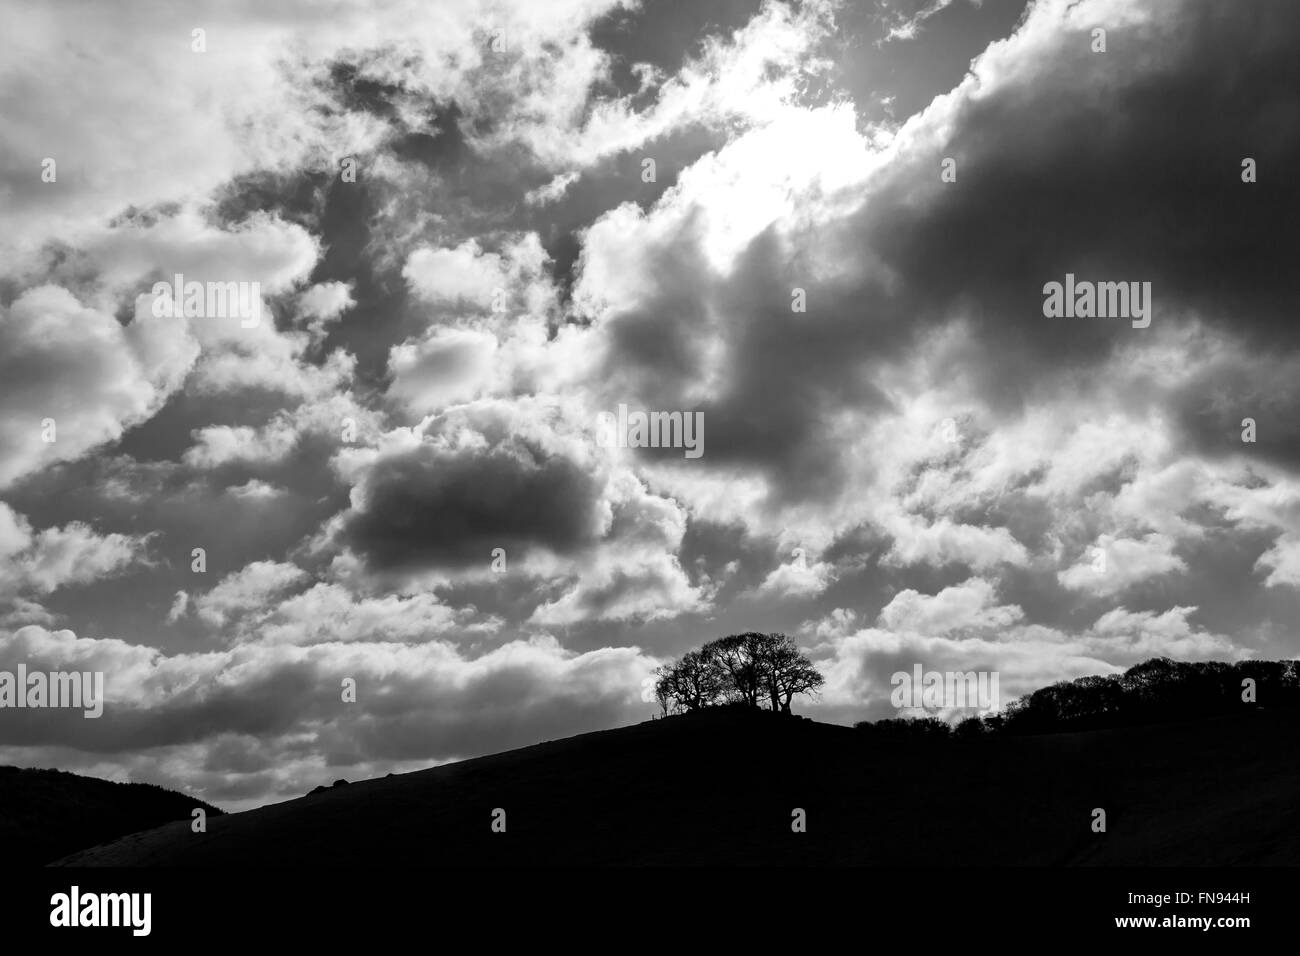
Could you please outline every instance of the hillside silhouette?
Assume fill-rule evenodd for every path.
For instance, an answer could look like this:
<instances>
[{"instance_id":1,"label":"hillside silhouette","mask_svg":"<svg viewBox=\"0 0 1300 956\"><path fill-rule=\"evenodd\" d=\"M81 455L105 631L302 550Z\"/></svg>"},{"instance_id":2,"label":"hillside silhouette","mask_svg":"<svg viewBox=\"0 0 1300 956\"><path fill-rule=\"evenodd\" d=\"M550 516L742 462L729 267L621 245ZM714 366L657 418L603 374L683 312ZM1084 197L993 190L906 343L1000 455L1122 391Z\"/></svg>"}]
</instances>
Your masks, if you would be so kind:
<instances>
[{"instance_id":1,"label":"hillside silhouette","mask_svg":"<svg viewBox=\"0 0 1300 956\"><path fill-rule=\"evenodd\" d=\"M5 866L33 866L47 864L71 852L182 819L188 828L192 810L202 808L212 820L224 811L192 797L151 784L114 782L51 769L29 769L0 765L0 842Z\"/></svg>"},{"instance_id":2,"label":"hillside silhouette","mask_svg":"<svg viewBox=\"0 0 1300 956\"><path fill-rule=\"evenodd\" d=\"M1230 714L1144 725L1041 734L892 737L751 708L716 707L409 773L339 786L287 802L214 819L202 835L180 822L71 855L61 865L192 866L440 866L666 864L937 866L988 865L1275 865L1300 863L1300 709L1241 706ZM1106 809L1107 833L1092 832L1092 812ZM806 812L806 833L792 833L792 811ZM492 833L493 810L505 810L506 833Z\"/></svg>"}]
</instances>

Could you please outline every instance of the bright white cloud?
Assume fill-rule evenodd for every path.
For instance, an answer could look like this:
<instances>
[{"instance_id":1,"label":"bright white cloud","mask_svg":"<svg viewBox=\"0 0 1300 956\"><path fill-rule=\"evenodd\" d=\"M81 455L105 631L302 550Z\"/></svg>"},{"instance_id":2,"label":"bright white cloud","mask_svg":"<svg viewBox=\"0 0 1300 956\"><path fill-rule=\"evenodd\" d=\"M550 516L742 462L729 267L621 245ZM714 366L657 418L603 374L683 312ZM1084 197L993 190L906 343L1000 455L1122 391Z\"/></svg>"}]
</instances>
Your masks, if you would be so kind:
<instances>
[{"instance_id":1,"label":"bright white cloud","mask_svg":"<svg viewBox=\"0 0 1300 956\"><path fill-rule=\"evenodd\" d=\"M120 437L125 429L150 417L179 383L198 355L198 346L183 325L138 312L132 322L124 327L109 314L82 306L69 291L53 286L43 286L23 292L8 308L0 307L0 403L6 411L0 423L0 488L50 463L74 460L94 448Z\"/></svg>"}]
</instances>

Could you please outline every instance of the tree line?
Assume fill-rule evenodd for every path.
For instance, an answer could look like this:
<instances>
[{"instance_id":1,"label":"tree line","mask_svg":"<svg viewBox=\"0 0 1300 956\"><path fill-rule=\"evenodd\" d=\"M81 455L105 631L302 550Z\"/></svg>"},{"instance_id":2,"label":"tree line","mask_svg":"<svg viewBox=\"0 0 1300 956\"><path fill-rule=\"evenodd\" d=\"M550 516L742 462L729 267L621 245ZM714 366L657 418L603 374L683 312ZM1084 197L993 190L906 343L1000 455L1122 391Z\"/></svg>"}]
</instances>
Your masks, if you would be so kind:
<instances>
[{"instance_id":1,"label":"tree line","mask_svg":"<svg viewBox=\"0 0 1300 956\"><path fill-rule=\"evenodd\" d=\"M1271 708L1300 705L1300 661L1176 662L1167 658L1153 658L1116 675L1089 676L1044 687L1010 703L1003 712L965 718L954 726L933 717L913 719L895 718L854 724L857 729L876 735L937 738L1006 734L1017 735L1096 729L1199 718L1240 712L1243 707L1264 706Z\"/></svg>"},{"instance_id":2,"label":"tree line","mask_svg":"<svg viewBox=\"0 0 1300 956\"><path fill-rule=\"evenodd\" d=\"M664 714L684 713L727 704L745 706L789 714L793 697L799 694L813 694L824 682L823 676L799 650L794 641L785 634L748 632L717 639L656 670L656 695Z\"/></svg>"}]
</instances>

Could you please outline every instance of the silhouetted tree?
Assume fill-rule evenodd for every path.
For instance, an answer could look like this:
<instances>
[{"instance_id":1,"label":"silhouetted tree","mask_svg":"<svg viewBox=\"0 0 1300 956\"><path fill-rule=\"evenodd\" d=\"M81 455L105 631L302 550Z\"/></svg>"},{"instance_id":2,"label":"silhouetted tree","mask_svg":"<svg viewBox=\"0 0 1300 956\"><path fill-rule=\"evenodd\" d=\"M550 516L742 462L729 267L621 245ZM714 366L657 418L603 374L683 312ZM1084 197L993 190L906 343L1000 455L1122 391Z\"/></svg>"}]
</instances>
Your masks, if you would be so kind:
<instances>
[{"instance_id":1,"label":"silhouetted tree","mask_svg":"<svg viewBox=\"0 0 1300 956\"><path fill-rule=\"evenodd\" d=\"M793 696L803 693L814 693L824 682L822 675L800 651L794 641L786 635L750 632L716 639L685 655L681 660L657 670L656 692L666 713L672 710L690 711L722 703L731 703L757 708L763 700L776 712L790 713Z\"/></svg>"},{"instance_id":2,"label":"silhouetted tree","mask_svg":"<svg viewBox=\"0 0 1300 956\"><path fill-rule=\"evenodd\" d=\"M689 652L679 661L672 665L659 669L655 692L662 704L669 702L675 703L677 709L689 711L717 703L725 690L725 674L714 656L701 650ZM670 709L664 705L665 714Z\"/></svg>"},{"instance_id":3,"label":"silhouetted tree","mask_svg":"<svg viewBox=\"0 0 1300 956\"><path fill-rule=\"evenodd\" d=\"M771 710L790 714L792 698L797 693L814 693L824 682L824 677L800 651L792 639L782 634L767 634L759 644L760 652L760 669L766 679Z\"/></svg>"},{"instance_id":4,"label":"silhouetted tree","mask_svg":"<svg viewBox=\"0 0 1300 956\"><path fill-rule=\"evenodd\" d=\"M728 676L728 697L756 708L764 683L760 660L763 654L762 644L764 635L756 633L745 633L721 638L704 645L701 651L717 661Z\"/></svg>"}]
</instances>

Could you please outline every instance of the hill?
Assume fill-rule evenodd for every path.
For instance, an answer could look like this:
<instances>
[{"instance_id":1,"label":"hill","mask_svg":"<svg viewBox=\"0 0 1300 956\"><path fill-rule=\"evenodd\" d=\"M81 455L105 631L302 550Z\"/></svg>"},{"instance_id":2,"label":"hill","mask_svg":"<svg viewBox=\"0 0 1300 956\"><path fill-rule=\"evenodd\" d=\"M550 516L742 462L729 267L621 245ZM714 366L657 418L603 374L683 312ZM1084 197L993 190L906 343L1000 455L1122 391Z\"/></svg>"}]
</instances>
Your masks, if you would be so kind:
<instances>
[{"instance_id":1,"label":"hill","mask_svg":"<svg viewBox=\"0 0 1300 956\"><path fill-rule=\"evenodd\" d=\"M1256 710L1185 722L1059 734L917 741L880 740L849 728L761 712L705 712L570 738L398 776L363 781L211 821L204 835L179 822L71 855L62 865L221 866L728 864L835 865L1247 865L1300 864L1300 710ZM1092 833L1092 810L1107 811L1107 833ZM806 810L807 833L791 832L793 809ZM493 809L506 810L506 833L491 832Z\"/></svg>"},{"instance_id":2,"label":"hill","mask_svg":"<svg viewBox=\"0 0 1300 956\"><path fill-rule=\"evenodd\" d=\"M190 821L193 809L203 808L210 819L222 815L222 810L186 795L149 784L120 783L54 770L0 766L0 847L4 848L3 862L9 866L42 866L71 852L177 820Z\"/></svg>"}]
</instances>

